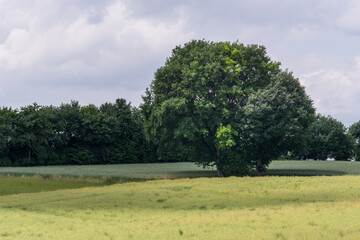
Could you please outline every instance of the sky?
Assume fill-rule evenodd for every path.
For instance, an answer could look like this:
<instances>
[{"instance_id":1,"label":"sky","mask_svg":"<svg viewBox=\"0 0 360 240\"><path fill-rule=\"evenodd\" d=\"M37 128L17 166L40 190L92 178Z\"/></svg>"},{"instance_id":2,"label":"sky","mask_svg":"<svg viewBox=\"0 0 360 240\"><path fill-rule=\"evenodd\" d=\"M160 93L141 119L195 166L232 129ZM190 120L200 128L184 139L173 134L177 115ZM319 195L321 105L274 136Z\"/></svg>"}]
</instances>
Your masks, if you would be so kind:
<instances>
[{"instance_id":1,"label":"sky","mask_svg":"<svg viewBox=\"0 0 360 240\"><path fill-rule=\"evenodd\" d=\"M42 105L58 105L76 100L83 105L91 104L99 105L106 102L113 102L118 98L123 98L137 106L142 102L141 97L153 79L155 71L164 64L174 47L196 39L203 39L211 41L225 41L264 45L271 59L282 63L282 69L288 69L298 78L312 100L318 113L330 115L348 126L360 120L360 1L354 0L241 0L209 0L205 1L187 0L168 1L164 0L22 0L0 0L0 106L17 108L35 103Z\"/></svg>"}]
</instances>

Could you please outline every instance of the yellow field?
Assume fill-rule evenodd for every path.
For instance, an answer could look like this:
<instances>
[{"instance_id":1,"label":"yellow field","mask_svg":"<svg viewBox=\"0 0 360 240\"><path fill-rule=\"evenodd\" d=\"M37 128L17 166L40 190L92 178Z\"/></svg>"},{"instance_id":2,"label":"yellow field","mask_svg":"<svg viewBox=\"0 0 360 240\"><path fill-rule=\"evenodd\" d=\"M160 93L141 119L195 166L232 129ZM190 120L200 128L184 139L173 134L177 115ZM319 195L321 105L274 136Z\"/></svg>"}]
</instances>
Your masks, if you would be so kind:
<instances>
[{"instance_id":1,"label":"yellow field","mask_svg":"<svg viewBox=\"0 0 360 240\"><path fill-rule=\"evenodd\" d=\"M331 177L293 177L229 178L224 179L212 178L169 180L161 180L138 183L130 183L107 186L45 192L8 195L0 197L0 239L153 239L322 239L360 239L360 176Z\"/></svg>"}]
</instances>

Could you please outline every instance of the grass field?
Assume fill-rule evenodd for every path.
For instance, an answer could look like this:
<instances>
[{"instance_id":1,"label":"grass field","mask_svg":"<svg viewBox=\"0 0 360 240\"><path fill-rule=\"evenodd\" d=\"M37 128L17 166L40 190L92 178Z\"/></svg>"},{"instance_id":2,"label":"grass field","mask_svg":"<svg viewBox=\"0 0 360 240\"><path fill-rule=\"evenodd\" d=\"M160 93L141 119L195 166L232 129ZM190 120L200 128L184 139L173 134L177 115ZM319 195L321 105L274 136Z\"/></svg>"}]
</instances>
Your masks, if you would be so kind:
<instances>
[{"instance_id":1,"label":"grass field","mask_svg":"<svg viewBox=\"0 0 360 240\"><path fill-rule=\"evenodd\" d=\"M137 183L116 184L109 186L62 190L46 192L6 195L0 197L0 239L176 239L360 239L360 176L334 176L332 177L296 177L228 178L224 179L210 178L167 180L160 180Z\"/></svg>"},{"instance_id":2,"label":"grass field","mask_svg":"<svg viewBox=\"0 0 360 240\"><path fill-rule=\"evenodd\" d=\"M216 170L209 168L205 169L189 162L183 162L179 163L166 163L144 164L128 164L114 165L68 166L55 166L33 167L0 167L0 174L15 174L38 175L60 175L73 176L96 177L108 177L129 178L162 179L188 178L203 177L212 177L216 176ZM295 176L321 176L344 175L360 175L360 162L336 161L273 161L270 165L266 175Z\"/></svg>"},{"instance_id":3,"label":"grass field","mask_svg":"<svg viewBox=\"0 0 360 240\"><path fill-rule=\"evenodd\" d=\"M158 239L347 239L360 239L360 189L359 162L309 162L277 161L272 164L268 174L283 175L354 175L352 176L321 176L301 177L277 176L232 178L204 178L165 180L153 180L115 184L113 180L120 181L139 181L139 179L121 179L130 176L131 167L135 177L144 176L148 178L174 178L186 176L194 177L204 175L213 176L214 170L204 170L188 163L157 165L140 165L113 166L114 171L109 166L77 167L71 175L84 176L93 174L97 178L58 176L70 173L61 171L67 167L43 167L41 173L35 168L19 168L17 172L9 168L0 168L3 174L10 169L12 174L42 174L47 176L0 176L0 239ZM106 178L99 177L106 169L108 174ZM56 175L49 178L48 174Z\"/></svg>"}]
</instances>

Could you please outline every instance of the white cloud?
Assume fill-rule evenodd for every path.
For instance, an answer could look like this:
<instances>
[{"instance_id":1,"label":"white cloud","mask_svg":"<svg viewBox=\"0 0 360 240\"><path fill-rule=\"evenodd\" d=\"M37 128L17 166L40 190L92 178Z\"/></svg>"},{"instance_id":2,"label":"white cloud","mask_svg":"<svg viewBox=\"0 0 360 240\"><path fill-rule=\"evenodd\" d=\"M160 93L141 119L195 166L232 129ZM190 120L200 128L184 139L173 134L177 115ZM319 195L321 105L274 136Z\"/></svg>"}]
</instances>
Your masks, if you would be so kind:
<instances>
[{"instance_id":1,"label":"white cloud","mask_svg":"<svg viewBox=\"0 0 360 240\"><path fill-rule=\"evenodd\" d=\"M166 57L170 54L173 47L187 41L191 38L191 33L184 30L186 22L180 11L174 20L166 22L150 18L134 17L125 1L114 1L101 9L99 13L94 13L94 8L87 11L72 10L66 14L72 15L67 18L53 18L47 14L37 14L42 11L44 6L49 7L49 13L57 11L42 1L38 1L38 8L14 10L16 14L6 14L9 19L8 34L0 45L0 84L5 87L9 85L9 81L27 85L38 84L59 86L64 85L70 87L79 82L88 86L93 85L96 89L109 87L127 89L131 90L133 86L141 86L142 92L148 85L156 68L154 64L158 67L165 62ZM55 8L61 9L65 7L55 3ZM143 79L141 72L147 72L147 77ZM35 100L40 96L31 96ZM75 94L72 98L78 98Z\"/></svg>"},{"instance_id":2,"label":"white cloud","mask_svg":"<svg viewBox=\"0 0 360 240\"><path fill-rule=\"evenodd\" d=\"M321 27L320 27L316 25L311 25L301 24L299 25L293 26L289 31L287 37L286 35L286 40L289 41L301 41L316 40L314 39L320 37L320 35L322 30Z\"/></svg>"},{"instance_id":3,"label":"white cloud","mask_svg":"<svg viewBox=\"0 0 360 240\"><path fill-rule=\"evenodd\" d=\"M41 104L56 104L74 99L83 104L91 103L98 104L121 96L137 104L141 101L140 96L150 83L157 68L162 66L174 47L195 38L213 41L238 41L248 44L252 43L265 45L272 60L283 62L283 68L288 68L302 81L320 113L332 115L347 123L360 120L358 108L360 86L360 53L358 49L359 38L360 6L357 0L282 1L278 0L264 1L209 0L205 5L201 1L132 0L59 0L55 1L41 0L0 0L0 103L17 107L37 101Z\"/></svg>"},{"instance_id":4,"label":"white cloud","mask_svg":"<svg viewBox=\"0 0 360 240\"><path fill-rule=\"evenodd\" d=\"M7 66L1 65L12 69L29 66L37 66L40 64L52 65L52 63L60 64L77 59L85 62L89 61L89 57L97 61L101 61L100 57L108 57L111 55L122 64L129 64L129 60L144 54L144 52L150 54L158 54L167 48L172 48L175 44L187 41L190 35L183 32L184 20L180 18L177 22L170 22L166 24L162 22L151 21L151 19L133 19L127 12L126 5L120 1L118 1L107 7L102 21L97 24L88 23L89 13L83 14L73 21L66 23L59 22L53 25L49 28L43 29L40 22L34 25L30 24L27 28L19 29L18 28L12 29L4 43L0 45L0 54L2 57L2 62L8 62Z\"/></svg>"},{"instance_id":5,"label":"white cloud","mask_svg":"<svg viewBox=\"0 0 360 240\"><path fill-rule=\"evenodd\" d=\"M338 19L337 24L340 29L350 32L355 33L360 33L360 3L357 1L351 1L346 12Z\"/></svg>"},{"instance_id":6,"label":"white cloud","mask_svg":"<svg viewBox=\"0 0 360 240\"><path fill-rule=\"evenodd\" d=\"M343 121L344 124L349 125L357 120L352 117L357 110L360 102L360 95L358 94L360 91L360 58L358 57L347 61L345 64L337 59L325 59L322 57L318 57L318 59L314 61L314 54L309 61L313 62L322 61L322 68L314 71L305 73L300 76L300 79L306 87L307 91L314 100L315 106L319 112L325 115L330 115Z\"/></svg>"}]
</instances>

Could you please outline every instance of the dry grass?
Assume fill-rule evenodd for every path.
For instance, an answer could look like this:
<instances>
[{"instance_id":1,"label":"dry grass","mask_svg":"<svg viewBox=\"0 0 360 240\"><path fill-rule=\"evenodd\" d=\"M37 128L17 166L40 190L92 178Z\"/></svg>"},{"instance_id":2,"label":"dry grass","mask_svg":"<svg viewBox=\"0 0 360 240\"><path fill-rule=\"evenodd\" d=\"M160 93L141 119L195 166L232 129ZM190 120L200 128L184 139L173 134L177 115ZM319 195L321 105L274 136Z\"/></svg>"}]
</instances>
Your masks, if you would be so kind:
<instances>
[{"instance_id":1,"label":"dry grass","mask_svg":"<svg viewBox=\"0 0 360 240\"><path fill-rule=\"evenodd\" d=\"M224 179L210 178L170 180L161 180L138 183L119 184L108 186L11 195L0 197L0 239L167 239L360 239L360 176L341 176L337 177L293 177L231 178Z\"/></svg>"}]
</instances>

